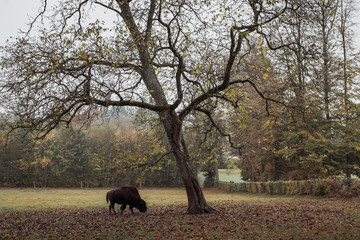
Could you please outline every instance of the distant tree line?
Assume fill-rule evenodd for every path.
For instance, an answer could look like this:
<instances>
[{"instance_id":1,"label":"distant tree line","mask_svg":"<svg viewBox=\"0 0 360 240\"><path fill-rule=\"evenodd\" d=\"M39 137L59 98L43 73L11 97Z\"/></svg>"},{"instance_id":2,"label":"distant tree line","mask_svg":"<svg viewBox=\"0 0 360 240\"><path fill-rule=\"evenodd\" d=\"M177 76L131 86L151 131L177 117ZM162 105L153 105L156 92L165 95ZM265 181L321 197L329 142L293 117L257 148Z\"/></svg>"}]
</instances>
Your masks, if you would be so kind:
<instances>
[{"instance_id":1,"label":"distant tree line","mask_svg":"<svg viewBox=\"0 0 360 240\"><path fill-rule=\"evenodd\" d=\"M0 157L0 184L4 187L102 187L128 185L155 187L170 187L181 186L182 183L174 161L171 157L159 161L165 150L161 141L155 142L151 140L151 132L144 130L136 130L132 127L115 127L111 124L98 127L94 127L85 130L77 126L60 127L55 130L43 140L34 143L25 138L22 132L18 131L6 141L4 136L1 144ZM156 161L156 165L151 164Z\"/></svg>"}]
</instances>

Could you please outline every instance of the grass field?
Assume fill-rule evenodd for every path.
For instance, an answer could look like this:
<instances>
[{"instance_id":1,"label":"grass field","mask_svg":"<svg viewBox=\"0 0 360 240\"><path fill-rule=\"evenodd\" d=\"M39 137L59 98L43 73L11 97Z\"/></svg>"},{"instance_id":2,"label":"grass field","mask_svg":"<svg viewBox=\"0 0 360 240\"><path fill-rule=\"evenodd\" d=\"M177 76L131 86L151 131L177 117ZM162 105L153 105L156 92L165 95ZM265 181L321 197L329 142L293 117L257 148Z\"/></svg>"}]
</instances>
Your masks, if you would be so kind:
<instances>
[{"instance_id":1,"label":"grass field","mask_svg":"<svg viewBox=\"0 0 360 240\"><path fill-rule=\"evenodd\" d=\"M241 178L241 170L239 169L232 170L226 169L219 169L219 180L222 181L228 182L232 181L236 183L237 182L243 182L243 180Z\"/></svg>"},{"instance_id":2,"label":"grass field","mask_svg":"<svg viewBox=\"0 0 360 240\"><path fill-rule=\"evenodd\" d=\"M242 182L244 181L241 178L241 170L239 169L232 170L224 169L220 169L218 170L219 174L219 179L220 181L229 182L231 181L235 183ZM205 178L204 173L202 172L197 176L199 177L200 185L203 186Z\"/></svg>"},{"instance_id":3,"label":"grass field","mask_svg":"<svg viewBox=\"0 0 360 240\"><path fill-rule=\"evenodd\" d=\"M345 200L303 197L269 196L265 195L235 194L224 193L214 189L205 189L204 193L208 202L218 211L214 214L192 215L186 215L186 195L184 189L140 189L140 195L148 203L148 213L140 213L136 210L133 216L128 209L123 215L109 215L105 195L108 189L0 189L0 239L170 239L360 239L360 199Z\"/></svg>"}]
</instances>

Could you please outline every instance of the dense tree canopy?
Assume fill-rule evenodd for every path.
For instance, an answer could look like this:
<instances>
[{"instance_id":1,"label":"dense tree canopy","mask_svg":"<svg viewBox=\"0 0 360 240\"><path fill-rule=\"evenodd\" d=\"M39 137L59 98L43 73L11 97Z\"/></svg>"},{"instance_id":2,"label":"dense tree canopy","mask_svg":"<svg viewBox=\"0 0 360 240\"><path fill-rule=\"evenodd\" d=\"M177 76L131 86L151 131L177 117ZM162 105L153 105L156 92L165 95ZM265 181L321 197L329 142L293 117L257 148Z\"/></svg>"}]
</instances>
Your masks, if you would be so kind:
<instances>
[{"instance_id":1,"label":"dense tree canopy","mask_svg":"<svg viewBox=\"0 0 360 240\"><path fill-rule=\"evenodd\" d=\"M335 1L308 1L302 4L296 12L289 12L287 20L289 24L284 32L276 30L276 41L281 42L289 41L295 43L288 47L280 49L275 52L267 52L266 57L271 60L271 67L274 71L272 78L261 84L269 86L267 92L276 89L276 95L291 108L281 108L277 105L273 105L272 114L275 121L269 122L269 118L257 117L255 123L251 122L244 131L251 132L252 143L247 145L241 161L244 177L255 180L308 179L333 175L343 175L350 178L352 174L359 175L359 149L360 144L357 132L358 127L359 107L358 89L359 85L359 49L353 48L352 43L353 38L351 17L355 6L353 1L349 0Z\"/></svg>"},{"instance_id":2,"label":"dense tree canopy","mask_svg":"<svg viewBox=\"0 0 360 240\"><path fill-rule=\"evenodd\" d=\"M128 185L151 187L181 187L181 179L176 167L176 163L172 157L158 163L158 160L166 150L162 141L153 141L155 137L152 131L126 124L129 120L122 118L122 125L111 123L98 126L94 124L88 129L82 129L75 123L70 127L60 126L51 132L45 139L32 143L21 138L24 134L18 131L10 137L9 142L1 141L0 152L1 186L6 187L112 187ZM1 137L5 137L5 132L1 132ZM140 169L139 166L148 166Z\"/></svg>"}]
</instances>

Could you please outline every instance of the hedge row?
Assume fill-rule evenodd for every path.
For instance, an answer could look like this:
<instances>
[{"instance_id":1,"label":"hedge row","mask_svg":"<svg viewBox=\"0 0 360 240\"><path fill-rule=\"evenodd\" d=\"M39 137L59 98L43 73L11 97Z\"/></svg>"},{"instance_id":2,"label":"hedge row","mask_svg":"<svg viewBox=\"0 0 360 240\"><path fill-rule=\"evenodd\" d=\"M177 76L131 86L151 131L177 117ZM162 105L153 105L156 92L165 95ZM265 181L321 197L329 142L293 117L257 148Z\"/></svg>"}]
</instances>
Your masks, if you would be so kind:
<instances>
[{"instance_id":1,"label":"hedge row","mask_svg":"<svg viewBox=\"0 0 360 240\"><path fill-rule=\"evenodd\" d=\"M262 193L278 195L317 195L315 196L328 195L340 192L347 188L351 185L353 190L353 188L358 189L360 186L360 182L358 181L349 183L345 180L341 178L335 177L324 179L320 179L297 181L286 181L264 182L244 182L238 183L224 182L220 181L215 183L217 188L224 191L229 192L258 193Z\"/></svg>"}]
</instances>

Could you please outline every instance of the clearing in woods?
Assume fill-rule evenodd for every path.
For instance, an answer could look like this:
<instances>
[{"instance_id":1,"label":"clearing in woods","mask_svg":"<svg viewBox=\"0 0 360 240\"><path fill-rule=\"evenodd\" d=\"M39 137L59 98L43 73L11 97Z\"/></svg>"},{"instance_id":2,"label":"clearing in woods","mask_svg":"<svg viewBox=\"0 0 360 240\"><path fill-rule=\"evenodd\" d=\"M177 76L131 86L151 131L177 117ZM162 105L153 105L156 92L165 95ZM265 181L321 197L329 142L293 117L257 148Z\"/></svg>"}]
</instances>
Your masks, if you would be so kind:
<instances>
[{"instance_id":1,"label":"clearing in woods","mask_svg":"<svg viewBox=\"0 0 360 240\"><path fill-rule=\"evenodd\" d=\"M133 216L128 209L123 215L109 215L105 195L109 189L0 189L0 237L6 239L46 239L50 238L81 239L120 239L224 239L359 239L360 233L360 199L347 200L306 197L294 197L242 194L231 194L212 189L205 189L205 194L208 202L218 211L214 214L192 215L185 215L186 205L186 195L184 189L140 189L140 195L148 203L148 213L139 213L136 208Z\"/></svg>"}]
</instances>

